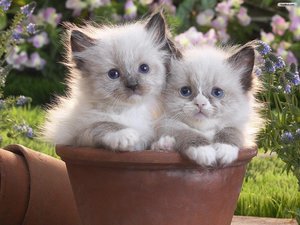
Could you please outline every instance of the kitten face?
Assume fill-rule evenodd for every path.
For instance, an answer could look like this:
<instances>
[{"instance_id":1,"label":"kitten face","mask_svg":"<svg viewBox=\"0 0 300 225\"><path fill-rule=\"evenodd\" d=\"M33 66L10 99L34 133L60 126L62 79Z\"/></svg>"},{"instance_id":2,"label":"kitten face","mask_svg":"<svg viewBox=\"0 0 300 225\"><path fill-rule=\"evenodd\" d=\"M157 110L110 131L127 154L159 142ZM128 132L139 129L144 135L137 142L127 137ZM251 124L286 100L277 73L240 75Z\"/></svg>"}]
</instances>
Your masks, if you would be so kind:
<instances>
[{"instance_id":1,"label":"kitten face","mask_svg":"<svg viewBox=\"0 0 300 225\"><path fill-rule=\"evenodd\" d=\"M237 53L231 56L223 50L209 47L205 48L201 48L188 50L184 52L182 60L173 60L171 66L171 72L165 93L168 114L173 118L178 119L192 127L198 127L202 124L214 120L216 124L220 123L224 124L248 119L245 113L249 111L249 96L247 92L251 89L251 86L244 86L242 85L247 84L246 80L251 80L247 83L251 85L252 77L252 70L247 67L253 67L253 63L251 66L251 60L254 60L254 51L240 57L236 60ZM240 60L244 59L248 63L243 66Z\"/></svg>"},{"instance_id":2,"label":"kitten face","mask_svg":"<svg viewBox=\"0 0 300 225\"><path fill-rule=\"evenodd\" d=\"M80 75L80 86L95 102L100 100L109 104L131 104L139 102L148 97L159 95L165 84L166 76L165 64L166 64L171 51L168 47L166 33L166 26L163 17L157 14L145 23L140 22L116 27L107 27L97 28L90 26L81 29L76 27L71 34L71 57L74 61L76 65L75 69Z\"/></svg>"}]
</instances>

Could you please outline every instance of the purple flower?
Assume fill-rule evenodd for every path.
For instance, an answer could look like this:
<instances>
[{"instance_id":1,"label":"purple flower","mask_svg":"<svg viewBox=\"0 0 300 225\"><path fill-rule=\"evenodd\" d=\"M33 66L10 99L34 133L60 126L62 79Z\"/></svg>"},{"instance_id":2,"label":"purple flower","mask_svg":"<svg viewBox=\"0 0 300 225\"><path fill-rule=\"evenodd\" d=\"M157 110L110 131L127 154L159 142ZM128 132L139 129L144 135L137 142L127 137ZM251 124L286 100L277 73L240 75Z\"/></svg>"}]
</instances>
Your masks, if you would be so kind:
<instances>
[{"instance_id":1,"label":"purple flower","mask_svg":"<svg viewBox=\"0 0 300 225\"><path fill-rule=\"evenodd\" d=\"M281 136L281 140L285 143L287 143L285 144L289 143L294 140L294 138L291 132L284 132Z\"/></svg>"},{"instance_id":2,"label":"purple flower","mask_svg":"<svg viewBox=\"0 0 300 225\"><path fill-rule=\"evenodd\" d=\"M35 48L40 48L49 43L48 34L46 32L42 32L42 33L36 35L29 39L28 38L28 42L32 43Z\"/></svg>"},{"instance_id":3,"label":"purple flower","mask_svg":"<svg viewBox=\"0 0 300 225\"><path fill-rule=\"evenodd\" d=\"M265 60L265 65L264 65L267 72L270 73L274 73L276 70L275 64L270 60L268 59Z\"/></svg>"},{"instance_id":4,"label":"purple flower","mask_svg":"<svg viewBox=\"0 0 300 225\"><path fill-rule=\"evenodd\" d=\"M29 23L26 28L28 33L31 34L37 33L36 32L36 25L32 23Z\"/></svg>"},{"instance_id":5,"label":"purple flower","mask_svg":"<svg viewBox=\"0 0 300 225\"><path fill-rule=\"evenodd\" d=\"M298 71L296 74L295 73L292 79L292 83L297 86L300 85L300 79Z\"/></svg>"},{"instance_id":6,"label":"purple flower","mask_svg":"<svg viewBox=\"0 0 300 225\"><path fill-rule=\"evenodd\" d=\"M269 45L262 41L258 41L259 46L257 48L258 52L262 55L266 55L272 51L271 47Z\"/></svg>"},{"instance_id":7,"label":"purple flower","mask_svg":"<svg viewBox=\"0 0 300 225\"><path fill-rule=\"evenodd\" d=\"M262 74L262 70L260 68L256 68L254 72L257 77L258 75L258 77Z\"/></svg>"},{"instance_id":8,"label":"purple flower","mask_svg":"<svg viewBox=\"0 0 300 225\"><path fill-rule=\"evenodd\" d=\"M26 104L26 102L27 104L29 100L30 99L24 96L19 96L17 99L16 105L18 106L22 106Z\"/></svg>"},{"instance_id":9,"label":"purple flower","mask_svg":"<svg viewBox=\"0 0 300 225\"><path fill-rule=\"evenodd\" d=\"M31 16L36 6L36 3L34 2L32 2L22 7L21 8L21 13L28 17Z\"/></svg>"},{"instance_id":10,"label":"purple flower","mask_svg":"<svg viewBox=\"0 0 300 225\"><path fill-rule=\"evenodd\" d=\"M29 138L33 138L34 137L34 133L32 128L31 127L27 127L26 136Z\"/></svg>"},{"instance_id":11,"label":"purple flower","mask_svg":"<svg viewBox=\"0 0 300 225\"><path fill-rule=\"evenodd\" d=\"M286 66L284 61L282 57L280 56L277 57L277 62L275 64L276 69L281 69L285 67Z\"/></svg>"},{"instance_id":12,"label":"purple flower","mask_svg":"<svg viewBox=\"0 0 300 225\"><path fill-rule=\"evenodd\" d=\"M21 33L16 30L14 32L13 30L12 37L15 41L20 41L18 40L22 39L22 33Z\"/></svg>"},{"instance_id":13,"label":"purple flower","mask_svg":"<svg viewBox=\"0 0 300 225\"><path fill-rule=\"evenodd\" d=\"M35 69L39 70L43 69L46 63L46 61L42 58L40 56L37 52L31 54L29 60L27 62L26 66L31 68L35 68Z\"/></svg>"},{"instance_id":14,"label":"purple flower","mask_svg":"<svg viewBox=\"0 0 300 225\"><path fill-rule=\"evenodd\" d=\"M11 5L11 2L13 1L9 0L0 0L0 7L4 10L2 11L7 11Z\"/></svg>"},{"instance_id":15,"label":"purple flower","mask_svg":"<svg viewBox=\"0 0 300 225\"><path fill-rule=\"evenodd\" d=\"M291 93L291 85L289 84L287 84L284 89L284 93L289 94Z\"/></svg>"}]
</instances>

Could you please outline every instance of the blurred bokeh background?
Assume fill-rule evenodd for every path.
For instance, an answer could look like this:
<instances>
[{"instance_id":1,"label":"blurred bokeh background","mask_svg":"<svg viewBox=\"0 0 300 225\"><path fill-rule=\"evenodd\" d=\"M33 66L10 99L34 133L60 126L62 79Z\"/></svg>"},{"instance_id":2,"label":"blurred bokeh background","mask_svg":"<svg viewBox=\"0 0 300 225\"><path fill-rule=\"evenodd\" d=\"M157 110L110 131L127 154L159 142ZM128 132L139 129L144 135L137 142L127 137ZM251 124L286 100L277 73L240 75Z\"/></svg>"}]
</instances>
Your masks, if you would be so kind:
<instances>
[{"instance_id":1,"label":"blurred bokeh background","mask_svg":"<svg viewBox=\"0 0 300 225\"><path fill-rule=\"evenodd\" d=\"M66 21L80 24L85 20L91 20L101 23L120 23L141 18L159 7L165 9L169 23L176 41L182 46L223 43L236 44L242 44L254 39L261 39L272 46L274 53L282 56L287 63L297 62L300 57L300 3L287 7L279 7L278 3L282 1L261 0L227 0L223 1L209 0L134 0L68 0L64 1L58 0L36 0L36 8L30 20L39 26L38 32L29 38L24 40L11 53L7 60L14 68L7 78L4 95L23 95L31 97L33 106L49 103L55 94L61 94L65 91L63 83L66 73L65 68L59 63L62 59L63 55L61 36L63 32L62 23ZM19 7L30 2L29 0L14 0L6 15L0 15L0 30L4 29Z\"/></svg>"}]
</instances>

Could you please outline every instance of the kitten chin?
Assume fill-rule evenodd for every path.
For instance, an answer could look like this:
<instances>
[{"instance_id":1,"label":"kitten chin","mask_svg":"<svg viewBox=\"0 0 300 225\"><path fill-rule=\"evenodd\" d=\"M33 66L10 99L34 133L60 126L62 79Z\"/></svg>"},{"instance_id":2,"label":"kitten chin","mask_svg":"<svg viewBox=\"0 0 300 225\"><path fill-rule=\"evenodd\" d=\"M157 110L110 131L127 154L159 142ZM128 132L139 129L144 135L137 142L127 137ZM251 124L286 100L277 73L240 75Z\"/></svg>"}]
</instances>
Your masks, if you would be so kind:
<instances>
[{"instance_id":1,"label":"kitten chin","mask_svg":"<svg viewBox=\"0 0 300 225\"><path fill-rule=\"evenodd\" d=\"M160 111L160 93L166 82L166 66L169 62L172 54L177 51L168 37L168 31L163 14L159 12L142 21L116 26L99 26L88 23L80 27L66 23L67 33L65 42L67 51L65 64L69 67L70 72L67 85L69 89L67 97L61 97L53 107L48 110L45 124L43 128L43 135L45 139L55 144L101 147L113 150L128 151L141 150L149 147L154 135L153 124L156 116Z\"/></svg>"},{"instance_id":2,"label":"kitten chin","mask_svg":"<svg viewBox=\"0 0 300 225\"><path fill-rule=\"evenodd\" d=\"M236 159L238 155L238 149L244 147L249 143L253 143L255 140L256 132L262 124L260 122L258 127L253 127L252 121L262 121L257 111L259 104L255 98L257 90L257 82L256 77L252 74L255 58L255 44L252 42L240 47L234 47L220 48L208 46L200 47L195 47L184 51L182 59L175 59L171 61L170 74L168 78L166 90L163 95L163 104L165 107L165 113L157 125L157 141L152 145L161 150L166 146L171 147L165 143L165 140L176 140L171 143L175 149L199 164L206 166L213 166L219 164L226 164L230 163Z\"/></svg>"}]
</instances>

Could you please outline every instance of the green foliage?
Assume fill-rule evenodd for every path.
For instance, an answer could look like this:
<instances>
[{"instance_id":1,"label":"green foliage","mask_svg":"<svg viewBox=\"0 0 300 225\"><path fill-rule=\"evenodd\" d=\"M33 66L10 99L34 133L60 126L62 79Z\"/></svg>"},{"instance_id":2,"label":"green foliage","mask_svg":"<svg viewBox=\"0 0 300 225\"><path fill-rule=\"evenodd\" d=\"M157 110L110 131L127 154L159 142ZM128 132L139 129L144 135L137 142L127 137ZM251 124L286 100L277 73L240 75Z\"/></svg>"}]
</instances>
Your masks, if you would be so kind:
<instances>
[{"instance_id":1,"label":"green foliage","mask_svg":"<svg viewBox=\"0 0 300 225\"><path fill-rule=\"evenodd\" d=\"M4 139L0 143L0 147L4 147L10 144L14 144L18 143L27 147L55 157L57 157L56 152L55 154L54 146L49 144L42 141L36 136L33 138L29 138L23 135L15 135L12 137L7 137L7 132L0 127L0 135ZM36 131L44 121L44 111L38 107L32 108L28 106L26 107L13 107L9 109L5 113L9 114L10 116L16 124L24 123L24 120L31 127ZM2 110L0 116L3 113Z\"/></svg>"},{"instance_id":2,"label":"green foliage","mask_svg":"<svg viewBox=\"0 0 300 225\"><path fill-rule=\"evenodd\" d=\"M295 209L300 207L300 192L298 192L297 181L295 177L283 171L285 164L275 156L264 155L264 156L254 158L249 164L243 186L235 213L236 215L283 218L294 218L296 213Z\"/></svg>"}]
</instances>

